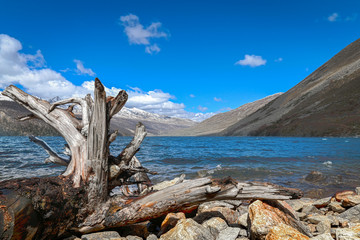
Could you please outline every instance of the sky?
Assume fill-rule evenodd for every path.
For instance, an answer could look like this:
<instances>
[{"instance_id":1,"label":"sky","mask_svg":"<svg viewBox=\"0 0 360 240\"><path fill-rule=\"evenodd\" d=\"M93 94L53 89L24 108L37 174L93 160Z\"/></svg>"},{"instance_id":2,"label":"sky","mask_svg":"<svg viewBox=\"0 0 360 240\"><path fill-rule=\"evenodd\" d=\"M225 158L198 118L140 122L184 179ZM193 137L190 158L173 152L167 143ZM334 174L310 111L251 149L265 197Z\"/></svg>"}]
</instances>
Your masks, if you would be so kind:
<instances>
[{"instance_id":1,"label":"sky","mask_svg":"<svg viewBox=\"0 0 360 240\"><path fill-rule=\"evenodd\" d=\"M64 0L40 1L0 0L0 91L10 84L14 84L29 93L42 98L83 96L92 91L94 78L98 77L107 88L109 95L116 95L120 89L124 89L130 94L126 107L135 107L151 112L200 121L217 113L230 110L272 94L289 90L346 46L360 37L360 0L333 1L329 0L275 1L245 0L200 1L174 0L168 1L134 0L70 1Z\"/></svg>"}]
</instances>

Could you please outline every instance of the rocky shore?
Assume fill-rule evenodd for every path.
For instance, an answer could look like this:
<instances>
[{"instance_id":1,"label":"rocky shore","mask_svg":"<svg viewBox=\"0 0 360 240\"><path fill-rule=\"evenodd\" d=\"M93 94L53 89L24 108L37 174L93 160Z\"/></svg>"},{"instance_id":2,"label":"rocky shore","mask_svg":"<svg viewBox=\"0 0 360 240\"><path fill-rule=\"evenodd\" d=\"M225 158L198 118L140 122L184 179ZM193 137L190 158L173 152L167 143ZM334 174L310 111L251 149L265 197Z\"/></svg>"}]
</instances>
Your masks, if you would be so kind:
<instances>
[{"instance_id":1,"label":"rocky shore","mask_svg":"<svg viewBox=\"0 0 360 240\"><path fill-rule=\"evenodd\" d=\"M360 239L360 187L352 191L339 192L333 196L319 199L304 198L284 201L276 200L234 201L229 200L208 202L195 207L190 207L187 212L170 213L165 217L109 231L87 234L78 237L74 236L66 239L95 240L99 239L114 240L181 240L252 240L280 240L293 239L298 240L302 239L323 240L349 240Z\"/></svg>"}]
</instances>

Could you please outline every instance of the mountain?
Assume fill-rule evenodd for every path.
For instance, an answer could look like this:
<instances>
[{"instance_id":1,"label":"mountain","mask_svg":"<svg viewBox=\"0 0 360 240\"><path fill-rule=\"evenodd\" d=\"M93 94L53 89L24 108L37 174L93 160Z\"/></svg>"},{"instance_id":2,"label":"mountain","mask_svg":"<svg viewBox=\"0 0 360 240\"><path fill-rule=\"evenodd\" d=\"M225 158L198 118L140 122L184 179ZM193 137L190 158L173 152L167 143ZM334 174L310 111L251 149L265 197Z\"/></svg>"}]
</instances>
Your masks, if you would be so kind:
<instances>
[{"instance_id":1,"label":"mountain","mask_svg":"<svg viewBox=\"0 0 360 240\"><path fill-rule=\"evenodd\" d=\"M191 127L177 130L172 132L165 133L165 135L180 136L196 136L211 135L215 135L249 115L255 112L259 109L264 106L268 103L280 96L283 93L277 93L259 100L249 103L243 105L237 108L227 112L217 114Z\"/></svg>"},{"instance_id":2,"label":"mountain","mask_svg":"<svg viewBox=\"0 0 360 240\"><path fill-rule=\"evenodd\" d=\"M231 136L232 135L261 135L284 136L356 136L360 135L360 38L346 47L302 81L291 89L257 111L222 131L219 135Z\"/></svg>"},{"instance_id":3,"label":"mountain","mask_svg":"<svg viewBox=\"0 0 360 240\"><path fill-rule=\"evenodd\" d=\"M119 129L119 135L128 136L133 136L136 124L140 121L146 126L149 135L158 135L166 131L171 131L177 129L186 128L194 125L196 123L186 119L174 118L162 115L151 113L135 108L128 108L124 107L118 114L114 116L111 122L111 129L114 130ZM22 122L15 120L18 118L31 113L23 107L0 93L0 136L19 135L58 135L58 133L51 127L39 119L34 119Z\"/></svg>"}]
</instances>

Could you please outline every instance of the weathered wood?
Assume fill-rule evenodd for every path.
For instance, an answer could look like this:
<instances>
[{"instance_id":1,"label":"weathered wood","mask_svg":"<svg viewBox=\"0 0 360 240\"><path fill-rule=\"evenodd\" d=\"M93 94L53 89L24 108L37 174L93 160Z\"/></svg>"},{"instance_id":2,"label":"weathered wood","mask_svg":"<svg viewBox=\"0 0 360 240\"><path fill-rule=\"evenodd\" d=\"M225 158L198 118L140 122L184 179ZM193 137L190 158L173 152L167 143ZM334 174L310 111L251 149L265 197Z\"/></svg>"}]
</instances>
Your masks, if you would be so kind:
<instances>
[{"instance_id":1,"label":"weathered wood","mask_svg":"<svg viewBox=\"0 0 360 240\"><path fill-rule=\"evenodd\" d=\"M125 104L128 98L128 94L123 90L121 90L116 97L111 99L111 102L110 117L111 118L121 110Z\"/></svg>"},{"instance_id":2,"label":"weathered wood","mask_svg":"<svg viewBox=\"0 0 360 240\"><path fill-rule=\"evenodd\" d=\"M285 193L282 188L279 188L273 185L269 185L268 188L263 188L263 185L258 183L238 183L234 180L229 178L221 180L213 180L209 178L199 178L201 179L189 180L150 194L142 198L134 200L126 199L122 196L118 196L110 199L106 206L87 218L78 230L83 233L90 232L94 229L98 229L112 228L147 220L165 215L170 212L180 211L190 206L194 206L206 201L222 200L226 200L230 199L237 200L251 199L255 198L260 199L289 199L295 197L299 197L299 192L291 189ZM218 191L209 193L207 190L209 187L218 189ZM256 193L252 194L246 192L253 188Z\"/></svg>"},{"instance_id":3,"label":"weathered wood","mask_svg":"<svg viewBox=\"0 0 360 240\"><path fill-rule=\"evenodd\" d=\"M105 89L97 77L95 80L94 106L89 126L89 132L87 142L87 148L88 152L87 156L88 168L87 170L89 175L88 180L88 195L90 204L94 206L98 203L104 202L108 196L108 144L109 114L109 109L107 106Z\"/></svg>"},{"instance_id":4,"label":"weathered wood","mask_svg":"<svg viewBox=\"0 0 360 240\"><path fill-rule=\"evenodd\" d=\"M49 155L49 157L45 159L45 163L53 163L58 164L63 166L67 166L69 164L69 160L61 157L44 141L40 139L33 136L29 136L30 141L31 141L42 147Z\"/></svg>"}]
</instances>

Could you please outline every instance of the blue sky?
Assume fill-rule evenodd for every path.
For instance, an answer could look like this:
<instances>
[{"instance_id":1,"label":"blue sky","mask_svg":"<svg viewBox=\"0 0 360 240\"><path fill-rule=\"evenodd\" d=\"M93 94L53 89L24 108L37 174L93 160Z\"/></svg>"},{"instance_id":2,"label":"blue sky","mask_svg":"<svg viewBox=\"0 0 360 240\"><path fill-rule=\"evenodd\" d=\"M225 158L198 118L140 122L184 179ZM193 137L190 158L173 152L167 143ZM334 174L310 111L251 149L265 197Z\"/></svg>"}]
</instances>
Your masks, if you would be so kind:
<instances>
[{"instance_id":1,"label":"blue sky","mask_svg":"<svg viewBox=\"0 0 360 240\"><path fill-rule=\"evenodd\" d=\"M0 65L0 90L9 84L16 84L31 93L44 98L55 95L66 97L83 94L91 89L91 82L97 76L113 95L119 89L128 90L130 95L128 106L173 116L188 117L202 119L216 112L237 108L241 105L278 92L286 92L347 45L359 38L360 28L359 19L360 1L333 1L329 0L295 1L259 1L255 0L221 1L148 1L106 1L15 1L0 1Z\"/></svg>"}]
</instances>

